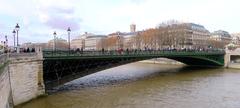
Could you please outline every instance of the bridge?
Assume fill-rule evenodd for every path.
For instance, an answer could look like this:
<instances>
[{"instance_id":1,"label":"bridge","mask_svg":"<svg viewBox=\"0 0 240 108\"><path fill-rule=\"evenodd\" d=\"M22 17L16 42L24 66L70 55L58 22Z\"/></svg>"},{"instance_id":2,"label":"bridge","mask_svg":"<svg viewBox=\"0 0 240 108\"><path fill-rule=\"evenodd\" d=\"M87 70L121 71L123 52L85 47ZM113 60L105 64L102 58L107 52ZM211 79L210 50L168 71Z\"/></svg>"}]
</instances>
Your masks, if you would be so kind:
<instances>
[{"instance_id":1,"label":"bridge","mask_svg":"<svg viewBox=\"0 0 240 108\"><path fill-rule=\"evenodd\" d=\"M141 51L124 51L120 52L114 51L53 51L42 51L41 48L36 48L36 52L28 53L10 53L0 54L0 92L2 97L0 100L0 105L8 106L12 104L17 105L28 101L49 92L52 88L81 77L106 69L125 64L139 61L153 58L157 58L162 57L171 59L179 61L188 65L201 66L222 66L231 63L231 56L223 51L216 50L206 51ZM234 61L239 61L239 59L234 56Z\"/></svg>"},{"instance_id":2,"label":"bridge","mask_svg":"<svg viewBox=\"0 0 240 108\"><path fill-rule=\"evenodd\" d=\"M178 50L171 51L167 51L159 50L157 51L124 51L120 52L114 51L61 51L43 51L43 59L44 57L43 66L43 77L45 85L46 90L47 90L65 83L84 76L103 70L114 67L134 62L155 58L159 58L161 57L175 60L183 63L187 65L196 66L224 66L224 58L225 52L220 50L202 51L193 51L195 50L187 51L176 51Z\"/></svg>"}]
</instances>

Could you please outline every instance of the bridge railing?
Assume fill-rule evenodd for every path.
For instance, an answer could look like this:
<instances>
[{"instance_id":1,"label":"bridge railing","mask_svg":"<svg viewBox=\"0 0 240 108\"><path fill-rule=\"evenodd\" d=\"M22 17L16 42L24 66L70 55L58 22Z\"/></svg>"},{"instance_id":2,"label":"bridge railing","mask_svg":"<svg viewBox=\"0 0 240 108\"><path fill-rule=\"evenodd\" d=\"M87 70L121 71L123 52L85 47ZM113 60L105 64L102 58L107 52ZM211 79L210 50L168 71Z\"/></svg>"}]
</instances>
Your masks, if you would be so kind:
<instances>
[{"instance_id":1,"label":"bridge railing","mask_svg":"<svg viewBox=\"0 0 240 108\"><path fill-rule=\"evenodd\" d=\"M16 58L27 57L34 57L38 54L34 52L32 53L10 53L9 56L10 57L14 58L12 57Z\"/></svg>"},{"instance_id":2,"label":"bridge railing","mask_svg":"<svg viewBox=\"0 0 240 108\"><path fill-rule=\"evenodd\" d=\"M147 55L151 55L168 54L189 54L193 55L202 54L223 54L226 52L223 50L214 50L214 49L212 50L178 50L119 50L99 51L76 51L70 50L72 51L61 50L55 51L47 50L43 50L43 57L66 57L73 56L71 57L77 56L81 57L81 56L85 57L86 56L128 56L135 55L133 56Z\"/></svg>"}]
</instances>

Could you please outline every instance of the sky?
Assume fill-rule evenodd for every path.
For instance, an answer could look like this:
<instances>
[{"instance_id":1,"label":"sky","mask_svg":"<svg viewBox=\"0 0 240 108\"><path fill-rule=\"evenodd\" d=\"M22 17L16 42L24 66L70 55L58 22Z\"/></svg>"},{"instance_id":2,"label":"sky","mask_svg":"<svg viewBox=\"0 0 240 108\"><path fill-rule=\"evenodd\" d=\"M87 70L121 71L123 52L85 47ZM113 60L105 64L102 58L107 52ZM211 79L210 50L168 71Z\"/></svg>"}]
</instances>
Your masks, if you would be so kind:
<instances>
[{"instance_id":1,"label":"sky","mask_svg":"<svg viewBox=\"0 0 240 108\"><path fill-rule=\"evenodd\" d=\"M239 12L240 10L240 0L0 0L0 40L3 40L4 35L7 35L11 44L13 40L13 36L12 32L17 22L20 26L19 35L19 43L32 42L46 42L53 38L53 32L57 31L57 36L67 40L67 28L70 27L72 31L71 36L72 39L86 32L97 34L109 34L117 31L126 32L130 31L129 25L135 23L138 31L155 27L162 22L165 22L169 20L177 20L183 22L191 22L205 26L210 32L221 29L233 33L240 32L240 16Z\"/></svg>"}]
</instances>

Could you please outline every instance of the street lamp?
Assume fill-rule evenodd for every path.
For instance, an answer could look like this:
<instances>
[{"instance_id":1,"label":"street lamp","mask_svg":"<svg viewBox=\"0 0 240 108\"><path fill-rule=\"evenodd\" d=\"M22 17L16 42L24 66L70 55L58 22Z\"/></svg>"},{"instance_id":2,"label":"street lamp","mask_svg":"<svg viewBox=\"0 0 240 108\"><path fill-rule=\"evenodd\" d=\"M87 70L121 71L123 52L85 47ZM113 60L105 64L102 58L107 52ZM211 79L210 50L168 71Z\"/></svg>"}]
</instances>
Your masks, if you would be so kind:
<instances>
[{"instance_id":1,"label":"street lamp","mask_svg":"<svg viewBox=\"0 0 240 108\"><path fill-rule=\"evenodd\" d=\"M20 27L17 22L17 26L16 24L15 28L17 35L17 53L21 52L19 51L19 49L20 51L19 46L18 33L18 32L20 28Z\"/></svg>"},{"instance_id":2,"label":"street lamp","mask_svg":"<svg viewBox=\"0 0 240 108\"><path fill-rule=\"evenodd\" d=\"M11 32L13 33L14 41L14 53L15 51L15 46L16 48L15 43L15 36L16 32L15 29Z\"/></svg>"},{"instance_id":3,"label":"street lamp","mask_svg":"<svg viewBox=\"0 0 240 108\"><path fill-rule=\"evenodd\" d=\"M7 35L5 35L5 42L6 50L8 53L8 42Z\"/></svg>"},{"instance_id":4,"label":"street lamp","mask_svg":"<svg viewBox=\"0 0 240 108\"><path fill-rule=\"evenodd\" d=\"M117 35L118 35L117 38L118 46L118 50L121 48L120 43L120 32L118 32Z\"/></svg>"},{"instance_id":5,"label":"street lamp","mask_svg":"<svg viewBox=\"0 0 240 108\"><path fill-rule=\"evenodd\" d=\"M69 47L69 53L70 51L70 34L71 30L69 26L67 30L68 34L68 45L69 43L68 49Z\"/></svg>"},{"instance_id":6,"label":"street lamp","mask_svg":"<svg viewBox=\"0 0 240 108\"><path fill-rule=\"evenodd\" d=\"M53 49L55 52L56 48L56 35L57 35L55 30L53 34L54 36Z\"/></svg>"},{"instance_id":7,"label":"street lamp","mask_svg":"<svg viewBox=\"0 0 240 108\"><path fill-rule=\"evenodd\" d=\"M7 42L3 41L3 47L4 45L3 49L4 48L3 50L5 54L6 48L6 43Z\"/></svg>"},{"instance_id":8,"label":"street lamp","mask_svg":"<svg viewBox=\"0 0 240 108\"><path fill-rule=\"evenodd\" d=\"M5 48L4 43L2 40L1 43L3 46L3 54L5 50L4 46Z\"/></svg>"}]
</instances>

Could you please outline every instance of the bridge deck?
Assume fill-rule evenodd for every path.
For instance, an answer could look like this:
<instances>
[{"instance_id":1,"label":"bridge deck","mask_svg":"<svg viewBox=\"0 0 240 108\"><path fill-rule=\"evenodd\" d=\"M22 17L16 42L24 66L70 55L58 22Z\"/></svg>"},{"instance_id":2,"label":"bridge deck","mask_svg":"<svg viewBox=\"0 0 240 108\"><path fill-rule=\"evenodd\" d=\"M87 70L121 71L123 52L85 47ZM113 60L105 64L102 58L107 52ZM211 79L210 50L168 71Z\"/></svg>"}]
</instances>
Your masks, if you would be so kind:
<instances>
[{"instance_id":1,"label":"bridge deck","mask_svg":"<svg viewBox=\"0 0 240 108\"><path fill-rule=\"evenodd\" d=\"M46 59L63 59L84 58L97 58L120 57L150 57L167 56L199 56L216 55L222 55L226 53L223 51L216 50L214 51L124 51L120 52L114 51L103 51L105 52L99 51L85 51L81 52L67 51L44 51L43 53L43 57Z\"/></svg>"}]
</instances>

